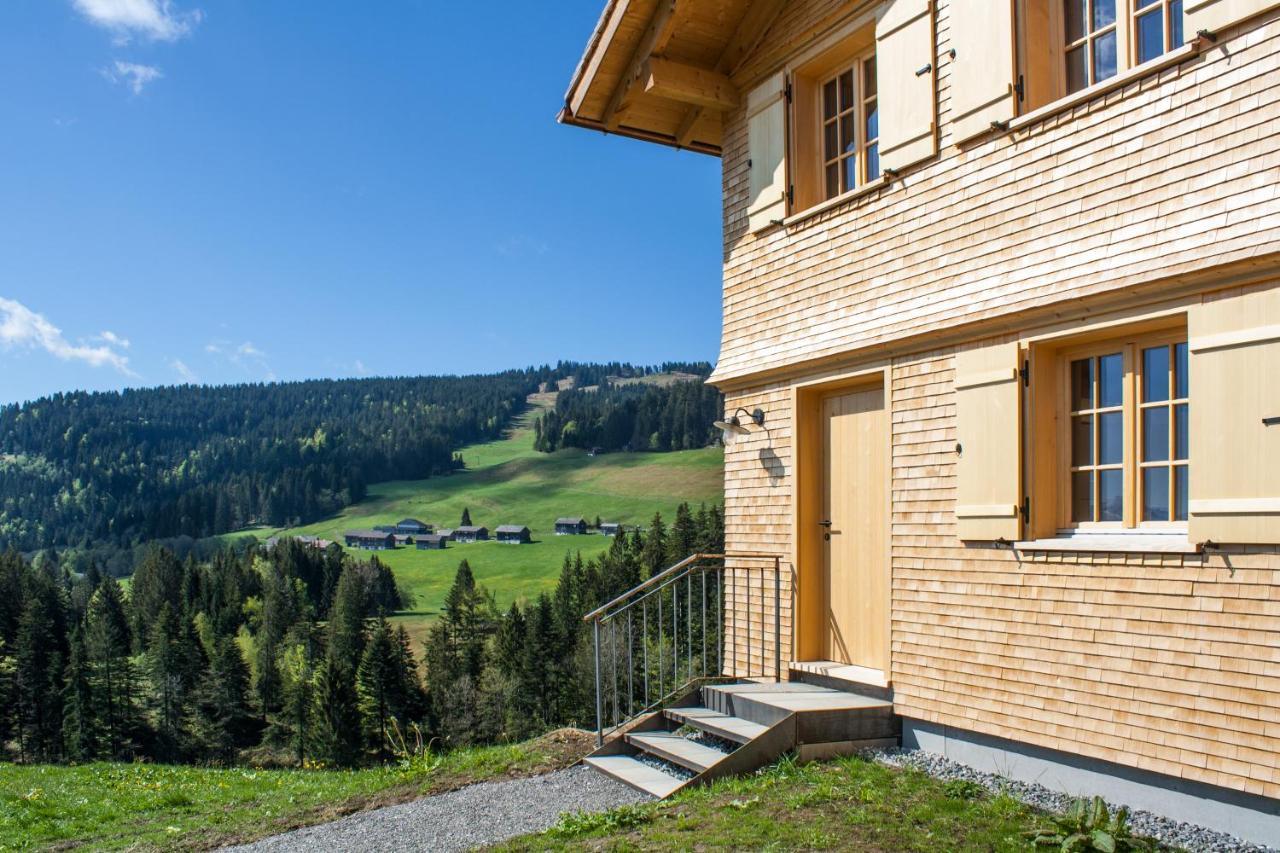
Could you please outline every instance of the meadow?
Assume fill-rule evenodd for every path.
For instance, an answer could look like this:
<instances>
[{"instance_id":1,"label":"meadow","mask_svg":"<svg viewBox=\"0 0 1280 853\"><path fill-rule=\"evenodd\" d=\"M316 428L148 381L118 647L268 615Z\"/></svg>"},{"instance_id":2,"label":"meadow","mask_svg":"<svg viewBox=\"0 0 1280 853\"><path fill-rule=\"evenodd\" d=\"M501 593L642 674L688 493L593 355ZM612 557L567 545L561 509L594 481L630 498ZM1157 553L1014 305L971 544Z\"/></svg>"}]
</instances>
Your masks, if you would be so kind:
<instances>
[{"instance_id":1,"label":"meadow","mask_svg":"<svg viewBox=\"0 0 1280 853\"><path fill-rule=\"evenodd\" d=\"M495 542L451 543L444 551L419 551L408 547L376 554L394 571L398 582L415 598L412 610L395 616L420 641L442 603L460 560L468 560L479 581L493 593L500 607L553 590L566 554L580 553L587 559L607 550L612 539L601 535L555 536L554 527L556 517L577 516L632 525L648 525L656 511L669 523L681 502L714 504L723 501L723 449L713 448L665 453L611 453L593 457L579 449L567 449L548 454L533 450L532 416L553 402L553 395L534 395L531 408L501 440L471 446L461 450L466 469L456 474L424 480L388 482L371 486L367 499L328 520L296 528L253 530L257 537L310 534L341 542L343 531L395 523L405 518L415 518L438 527L456 527L466 507L474 524L495 528L501 524L521 524L531 528L533 543L519 546Z\"/></svg>"}]
</instances>

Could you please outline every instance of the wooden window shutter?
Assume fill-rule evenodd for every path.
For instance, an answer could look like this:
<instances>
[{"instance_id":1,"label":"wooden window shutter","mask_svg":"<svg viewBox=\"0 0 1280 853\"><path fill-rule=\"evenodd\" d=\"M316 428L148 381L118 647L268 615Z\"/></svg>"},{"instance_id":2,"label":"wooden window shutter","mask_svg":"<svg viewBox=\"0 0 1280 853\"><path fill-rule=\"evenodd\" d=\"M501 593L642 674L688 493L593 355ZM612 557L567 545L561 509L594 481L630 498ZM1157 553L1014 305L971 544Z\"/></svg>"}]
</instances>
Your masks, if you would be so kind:
<instances>
[{"instance_id":1,"label":"wooden window shutter","mask_svg":"<svg viewBox=\"0 0 1280 853\"><path fill-rule=\"evenodd\" d=\"M1021 389L1019 366L1020 351L1017 343L1000 343L957 352L955 359L955 380L957 415L957 499L956 512L958 535L961 540L1019 539L1021 531Z\"/></svg>"},{"instance_id":2,"label":"wooden window shutter","mask_svg":"<svg viewBox=\"0 0 1280 853\"><path fill-rule=\"evenodd\" d=\"M787 188L785 75L781 71L748 94L748 136L749 182L748 229L753 233L767 227L771 222L785 218Z\"/></svg>"},{"instance_id":3,"label":"wooden window shutter","mask_svg":"<svg viewBox=\"0 0 1280 853\"><path fill-rule=\"evenodd\" d=\"M1215 32L1236 23L1247 19L1280 5L1276 0L1184 0L1184 26L1183 31L1187 40L1192 42L1200 30Z\"/></svg>"},{"instance_id":4,"label":"wooden window shutter","mask_svg":"<svg viewBox=\"0 0 1280 853\"><path fill-rule=\"evenodd\" d=\"M956 54L949 64L949 95L953 142L959 143L988 130L993 122L1006 122L1015 116L1014 80L1016 75L1013 0L997 0L988 4L974 0L955 0L949 8L950 45Z\"/></svg>"},{"instance_id":5,"label":"wooden window shutter","mask_svg":"<svg viewBox=\"0 0 1280 853\"><path fill-rule=\"evenodd\" d=\"M931 0L893 0L884 7L876 25L876 49L879 125L879 155L882 168L899 170L937 153L934 26Z\"/></svg>"},{"instance_id":6,"label":"wooden window shutter","mask_svg":"<svg viewBox=\"0 0 1280 853\"><path fill-rule=\"evenodd\" d=\"M1273 283L1263 287L1241 288L1210 295L1190 310L1188 318L1190 374L1190 442L1189 537L1194 543L1207 541L1250 544L1280 544L1280 424L1266 425L1264 421L1280 416L1280 284Z\"/></svg>"}]
</instances>

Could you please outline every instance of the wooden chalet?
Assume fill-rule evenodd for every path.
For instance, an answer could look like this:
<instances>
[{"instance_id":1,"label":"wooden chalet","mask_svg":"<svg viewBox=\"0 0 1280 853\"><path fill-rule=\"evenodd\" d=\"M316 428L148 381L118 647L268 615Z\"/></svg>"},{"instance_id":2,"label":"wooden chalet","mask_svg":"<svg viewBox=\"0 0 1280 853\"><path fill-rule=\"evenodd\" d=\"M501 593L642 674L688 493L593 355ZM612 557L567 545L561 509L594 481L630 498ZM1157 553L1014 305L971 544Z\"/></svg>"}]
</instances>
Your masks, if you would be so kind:
<instances>
[{"instance_id":1,"label":"wooden chalet","mask_svg":"<svg viewBox=\"0 0 1280 853\"><path fill-rule=\"evenodd\" d=\"M481 526L460 526L453 529L453 540L460 543L470 543L478 541L485 541L489 539L489 531L487 527Z\"/></svg>"},{"instance_id":2,"label":"wooden chalet","mask_svg":"<svg viewBox=\"0 0 1280 853\"><path fill-rule=\"evenodd\" d=\"M415 519L407 518L395 524L395 530L397 533L414 535L419 534L429 534L433 532L433 526Z\"/></svg>"},{"instance_id":3,"label":"wooden chalet","mask_svg":"<svg viewBox=\"0 0 1280 853\"><path fill-rule=\"evenodd\" d=\"M415 543L417 550L442 550L446 548L448 539L444 536L439 534L424 534L416 537Z\"/></svg>"},{"instance_id":4,"label":"wooden chalet","mask_svg":"<svg viewBox=\"0 0 1280 853\"><path fill-rule=\"evenodd\" d=\"M343 533L344 541L347 547L359 548L366 550L393 550L396 546L396 538L394 534L377 530L354 530Z\"/></svg>"},{"instance_id":5,"label":"wooden chalet","mask_svg":"<svg viewBox=\"0 0 1280 853\"><path fill-rule=\"evenodd\" d=\"M562 517L555 520L555 535L585 535L588 531L588 525L585 519L580 517Z\"/></svg>"},{"instance_id":6,"label":"wooden chalet","mask_svg":"<svg viewBox=\"0 0 1280 853\"><path fill-rule=\"evenodd\" d=\"M601 534L608 536L614 536L619 535L622 531L622 527L620 523L614 522L601 522L599 529Z\"/></svg>"},{"instance_id":7,"label":"wooden chalet","mask_svg":"<svg viewBox=\"0 0 1280 853\"><path fill-rule=\"evenodd\" d=\"M531 542L531 531L527 526L517 525L499 525L495 531L495 537L498 542L509 544L527 544Z\"/></svg>"},{"instance_id":8,"label":"wooden chalet","mask_svg":"<svg viewBox=\"0 0 1280 853\"><path fill-rule=\"evenodd\" d=\"M712 675L772 677L889 703L904 745L942 752L977 767L1202 823L1261 843L1280 845L1280 306L1280 4L1267 0L1095 0L1086 6L1039 0L961 4L958 0L609 0L570 84L561 122L719 157L723 200L723 337L713 383L726 394L726 475L725 660ZM658 792L669 788L621 759L660 749L658 737L632 733L597 765ZM702 694L701 726L733 706L720 689ZM627 712L607 692L600 698L602 732ZM623 611L619 604L591 616L600 625Z\"/></svg>"}]
</instances>

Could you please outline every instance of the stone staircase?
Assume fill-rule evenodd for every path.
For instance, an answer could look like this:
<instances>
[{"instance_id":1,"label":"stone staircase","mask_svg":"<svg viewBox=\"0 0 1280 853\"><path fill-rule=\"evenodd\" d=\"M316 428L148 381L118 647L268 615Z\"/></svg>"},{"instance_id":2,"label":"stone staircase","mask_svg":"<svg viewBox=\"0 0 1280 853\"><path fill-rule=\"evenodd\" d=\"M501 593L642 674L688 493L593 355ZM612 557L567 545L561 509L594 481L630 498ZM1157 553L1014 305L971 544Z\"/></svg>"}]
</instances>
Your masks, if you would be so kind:
<instances>
[{"instance_id":1,"label":"stone staircase","mask_svg":"<svg viewBox=\"0 0 1280 853\"><path fill-rule=\"evenodd\" d=\"M688 786L702 784L716 778L748 772L773 761L792 750L800 760L814 760L871 748L897 745L901 727L894 713L892 699L881 691L792 668L791 681L744 681L703 685L659 711L640 717L584 760L601 772L658 798L665 798Z\"/></svg>"}]
</instances>

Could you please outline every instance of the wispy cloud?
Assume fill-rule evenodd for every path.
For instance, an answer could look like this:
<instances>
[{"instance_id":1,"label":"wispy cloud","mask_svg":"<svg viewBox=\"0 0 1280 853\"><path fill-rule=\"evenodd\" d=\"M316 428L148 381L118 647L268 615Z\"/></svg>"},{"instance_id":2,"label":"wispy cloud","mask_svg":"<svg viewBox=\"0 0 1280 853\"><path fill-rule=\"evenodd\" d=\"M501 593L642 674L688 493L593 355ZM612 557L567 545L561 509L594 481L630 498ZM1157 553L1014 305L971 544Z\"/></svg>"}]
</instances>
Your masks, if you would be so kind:
<instances>
[{"instance_id":1,"label":"wispy cloud","mask_svg":"<svg viewBox=\"0 0 1280 853\"><path fill-rule=\"evenodd\" d=\"M0 297L0 348L6 351L40 349L63 361L79 361L96 368L108 366L129 377L138 378L136 373L130 368L128 358L117 350L124 348L117 340L94 346L70 343L60 330L42 315L33 311L16 301Z\"/></svg>"},{"instance_id":2,"label":"wispy cloud","mask_svg":"<svg viewBox=\"0 0 1280 853\"><path fill-rule=\"evenodd\" d=\"M267 354L248 340L237 345L232 342L224 340L213 340L204 346L205 353L222 357L234 365L251 374L256 374L264 381L276 381L277 376L269 364Z\"/></svg>"},{"instance_id":3,"label":"wispy cloud","mask_svg":"<svg viewBox=\"0 0 1280 853\"><path fill-rule=\"evenodd\" d=\"M128 43L135 36L154 41L175 41L188 35L203 18L203 12L198 9L182 12L169 0L72 0L73 6L90 22L111 32L116 42L120 44Z\"/></svg>"},{"instance_id":4,"label":"wispy cloud","mask_svg":"<svg viewBox=\"0 0 1280 853\"><path fill-rule=\"evenodd\" d=\"M186 363L179 359L175 359L170 362L170 366L186 383L195 384L199 383L199 377Z\"/></svg>"},{"instance_id":5,"label":"wispy cloud","mask_svg":"<svg viewBox=\"0 0 1280 853\"><path fill-rule=\"evenodd\" d=\"M129 349L132 343L127 339L120 336L109 330L105 330L89 340L96 342L101 342L124 349Z\"/></svg>"},{"instance_id":6,"label":"wispy cloud","mask_svg":"<svg viewBox=\"0 0 1280 853\"><path fill-rule=\"evenodd\" d=\"M127 86L135 96L140 95L147 85L164 76L161 70L154 66L116 60L111 66L101 69L102 75L110 82Z\"/></svg>"}]
</instances>

